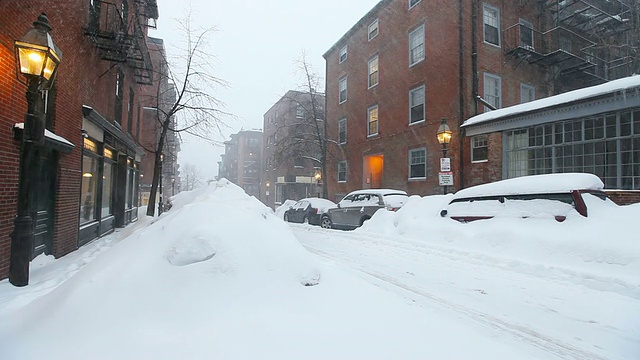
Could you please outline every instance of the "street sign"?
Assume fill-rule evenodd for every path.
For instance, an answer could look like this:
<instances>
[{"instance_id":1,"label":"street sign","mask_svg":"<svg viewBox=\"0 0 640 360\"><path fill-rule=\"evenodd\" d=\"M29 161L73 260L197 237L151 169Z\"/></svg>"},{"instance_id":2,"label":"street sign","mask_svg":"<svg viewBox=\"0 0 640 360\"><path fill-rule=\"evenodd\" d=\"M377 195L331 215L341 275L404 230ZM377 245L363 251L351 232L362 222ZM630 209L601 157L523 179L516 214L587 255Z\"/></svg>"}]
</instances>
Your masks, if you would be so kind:
<instances>
[{"instance_id":1,"label":"street sign","mask_svg":"<svg viewBox=\"0 0 640 360\"><path fill-rule=\"evenodd\" d=\"M450 172L451 170L451 163L450 158L440 158L440 171L443 172Z\"/></svg>"},{"instance_id":2,"label":"street sign","mask_svg":"<svg viewBox=\"0 0 640 360\"><path fill-rule=\"evenodd\" d=\"M440 172L439 175L439 185L442 186L452 186L454 185L453 176L453 172Z\"/></svg>"}]
</instances>

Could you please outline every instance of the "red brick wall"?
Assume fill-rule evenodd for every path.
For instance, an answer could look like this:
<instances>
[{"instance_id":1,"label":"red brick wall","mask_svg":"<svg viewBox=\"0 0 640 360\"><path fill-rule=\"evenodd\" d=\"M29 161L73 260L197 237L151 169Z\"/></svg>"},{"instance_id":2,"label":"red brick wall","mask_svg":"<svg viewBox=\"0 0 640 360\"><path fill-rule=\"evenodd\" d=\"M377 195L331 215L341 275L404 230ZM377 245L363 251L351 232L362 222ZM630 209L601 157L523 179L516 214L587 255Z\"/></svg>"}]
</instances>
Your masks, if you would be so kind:
<instances>
[{"instance_id":1,"label":"red brick wall","mask_svg":"<svg viewBox=\"0 0 640 360\"><path fill-rule=\"evenodd\" d=\"M627 205L636 203L640 203L640 191L615 190L604 190L608 195L612 201L619 205Z\"/></svg>"},{"instance_id":2,"label":"red brick wall","mask_svg":"<svg viewBox=\"0 0 640 360\"><path fill-rule=\"evenodd\" d=\"M446 117L454 135L447 154L451 157L455 185L451 190L502 178L501 134L490 135L489 162L471 164L469 139L459 132L458 125L476 114L476 94L484 96L483 76L485 72L500 76L502 81L502 107L510 106L520 102L520 82L536 86L536 97L551 95L550 74L540 67L505 56L504 39L500 48L484 43L483 28L483 2L500 9L501 31L517 23L520 17L532 22L536 29L545 29L544 19L539 17L535 6L514 6L513 2L490 0L478 3L476 22L477 33L472 37L472 0L462 0L462 21L459 22L459 1L422 1L409 11L406 0L382 1L333 48L325 54L327 66L326 81L328 138L337 140L338 120L347 117L347 144L341 147L331 145L327 177L330 197L363 187L363 156L374 153L384 153L384 178L382 186L404 189L410 193L423 195L439 193L443 190L438 184L439 160L442 150L434 137L441 117ZM426 122L408 126L408 90L422 84L426 85ZM408 32L425 23L426 55L424 61L410 68L408 64ZM427 180L408 181L408 149L425 145L427 149ZM375 104L379 106L379 136L366 139L367 108ZM380 83L372 89L367 89L367 62L375 53L379 54ZM347 102L338 105L338 80L348 74ZM348 182L337 184L337 162L344 159L348 161ZM375 18L379 19L380 34L371 41L367 41L367 27ZM347 60L339 65L338 52L345 44L349 47ZM477 69L473 68L473 40L477 46ZM474 70L478 77L478 89L473 86ZM458 44L462 30L462 47Z\"/></svg>"},{"instance_id":3,"label":"red brick wall","mask_svg":"<svg viewBox=\"0 0 640 360\"><path fill-rule=\"evenodd\" d=\"M22 121L26 110L25 87L17 81L14 64L13 41L26 33L43 10L47 13L52 27L51 35L63 53L56 80L57 94L55 106L54 132L73 143L75 147L70 154L60 154L56 194L53 254L58 257L77 249L78 221L82 150L82 105L89 105L107 119L114 120L115 75L119 65L113 66L107 61L101 60L93 43L85 34L89 12L89 1L3 0L0 10L0 87L0 135L3 139L0 144L0 280L8 275L10 239L16 208L18 173L19 143L13 140L11 129L13 124ZM122 66L125 77L123 103L122 128L127 132L127 105L129 98L129 87L133 86L137 94L141 88L133 82L133 71L126 66ZM134 107L132 134L136 133L137 106Z\"/></svg>"}]
</instances>

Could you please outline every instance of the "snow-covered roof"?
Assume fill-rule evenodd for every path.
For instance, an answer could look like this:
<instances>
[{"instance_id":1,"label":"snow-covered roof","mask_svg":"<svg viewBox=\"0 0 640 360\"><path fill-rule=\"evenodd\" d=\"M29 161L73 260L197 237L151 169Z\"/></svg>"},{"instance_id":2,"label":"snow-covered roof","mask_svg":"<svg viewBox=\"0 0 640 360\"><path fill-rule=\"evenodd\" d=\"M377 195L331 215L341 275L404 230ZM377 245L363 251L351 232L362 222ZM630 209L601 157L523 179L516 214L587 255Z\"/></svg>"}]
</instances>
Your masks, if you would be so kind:
<instances>
[{"instance_id":1,"label":"snow-covered roof","mask_svg":"<svg viewBox=\"0 0 640 360\"><path fill-rule=\"evenodd\" d=\"M529 112L586 99L625 90L632 88L640 89L640 74L615 80L599 85L576 90L561 94L544 98L513 106L486 112L475 116L468 119L463 123L462 127L483 123L488 121Z\"/></svg>"},{"instance_id":2,"label":"snow-covered roof","mask_svg":"<svg viewBox=\"0 0 640 360\"><path fill-rule=\"evenodd\" d=\"M45 137L56 141L70 146L72 147L76 146L74 144L62 137L50 131L45 129ZM24 123L16 123L15 125L14 123L14 128L18 128L19 129L24 130Z\"/></svg>"},{"instance_id":3,"label":"snow-covered roof","mask_svg":"<svg viewBox=\"0 0 640 360\"><path fill-rule=\"evenodd\" d=\"M598 177L592 174L584 173L557 173L555 174L550 174L526 176L498 181L481 185L475 186L460 190L454 195L453 199L459 199L475 197L503 195L532 194L567 193L573 190L593 190L598 191L603 190L604 185Z\"/></svg>"},{"instance_id":4,"label":"snow-covered roof","mask_svg":"<svg viewBox=\"0 0 640 360\"><path fill-rule=\"evenodd\" d=\"M381 195L397 194L401 194L405 195L407 194L406 192L402 190L386 189L364 189L360 190L357 190L350 193L347 195L365 193L369 193L369 194L373 193Z\"/></svg>"}]
</instances>

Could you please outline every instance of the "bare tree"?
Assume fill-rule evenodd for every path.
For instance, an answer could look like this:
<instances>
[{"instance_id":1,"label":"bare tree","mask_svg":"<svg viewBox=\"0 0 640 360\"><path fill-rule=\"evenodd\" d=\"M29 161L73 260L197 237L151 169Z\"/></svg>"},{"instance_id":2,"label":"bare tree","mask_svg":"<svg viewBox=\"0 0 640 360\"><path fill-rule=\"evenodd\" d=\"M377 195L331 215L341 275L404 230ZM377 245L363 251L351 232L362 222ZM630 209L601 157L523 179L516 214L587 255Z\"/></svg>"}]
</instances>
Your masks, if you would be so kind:
<instances>
[{"instance_id":1,"label":"bare tree","mask_svg":"<svg viewBox=\"0 0 640 360\"><path fill-rule=\"evenodd\" d=\"M202 181L203 178L201 173L195 165L187 163L182 166L181 175L182 190L189 191L193 190L197 188L203 184Z\"/></svg>"},{"instance_id":2,"label":"bare tree","mask_svg":"<svg viewBox=\"0 0 640 360\"><path fill-rule=\"evenodd\" d=\"M326 149L327 145L325 113L324 108L325 102L324 92L318 90L323 88L322 79L310 64L304 51L295 62L297 69L302 81L297 92L288 92L283 100L291 103L286 107L296 115L283 117L291 120L278 123L276 133L282 135L276 141L275 145L278 151L274 153L273 161L277 164L295 159L310 160L315 167L320 167L324 178L326 171ZM325 181L322 182L322 196L326 198L328 194Z\"/></svg>"},{"instance_id":3,"label":"bare tree","mask_svg":"<svg viewBox=\"0 0 640 360\"><path fill-rule=\"evenodd\" d=\"M147 149L149 153L154 154L154 171L147 212L147 216L154 216L155 201L162 169L162 156L164 147L169 134L174 133L179 137L181 133L189 134L206 140L214 144L218 144L213 138L214 134L222 135L222 129L225 125L222 118L233 116L221 110L224 104L211 94L215 88L228 86L224 81L210 74L212 67L210 54L207 50L207 39L216 28L198 29L192 28L191 17L187 16L184 20L179 22L180 31L184 34L185 40L181 49L182 56L177 58L182 65L183 72L175 72L169 67L164 52L162 63L158 69L154 69L154 82L158 80L157 91L147 103L152 103L156 109L157 139L153 149Z\"/></svg>"}]
</instances>

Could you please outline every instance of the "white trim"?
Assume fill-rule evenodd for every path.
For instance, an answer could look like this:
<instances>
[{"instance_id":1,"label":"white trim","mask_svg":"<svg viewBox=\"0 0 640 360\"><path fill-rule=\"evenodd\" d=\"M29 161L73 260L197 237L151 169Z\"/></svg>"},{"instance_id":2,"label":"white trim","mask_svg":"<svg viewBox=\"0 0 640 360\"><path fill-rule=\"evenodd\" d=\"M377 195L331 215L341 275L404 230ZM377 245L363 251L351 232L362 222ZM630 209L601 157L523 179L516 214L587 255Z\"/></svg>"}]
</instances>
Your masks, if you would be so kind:
<instances>
[{"instance_id":1,"label":"white trim","mask_svg":"<svg viewBox=\"0 0 640 360\"><path fill-rule=\"evenodd\" d=\"M376 54L368 61L368 78L367 76L368 84L368 89L370 89L378 85L380 81L380 73L379 60L379 56L380 55ZM376 60L377 71L376 69L377 77L377 82L374 84L370 84L372 72L371 74L371 63Z\"/></svg>"},{"instance_id":2,"label":"white trim","mask_svg":"<svg viewBox=\"0 0 640 360\"><path fill-rule=\"evenodd\" d=\"M408 97L409 117L408 115L409 124L410 126L415 124L422 123L426 121L426 86L424 85L420 85L422 86L419 86L409 90ZM417 121L411 122L412 96L412 93L422 88L423 94L422 100L423 112L422 110L423 115L423 119Z\"/></svg>"},{"instance_id":3,"label":"white trim","mask_svg":"<svg viewBox=\"0 0 640 360\"><path fill-rule=\"evenodd\" d=\"M425 26L423 23L422 25L409 32L408 37L408 51L409 63L409 67L412 67L420 63L425 60L426 54L426 41ZM412 47L411 40L413 35L414 35L421 31L422 38L422 57L418 59L414 62L412 62L412 55L411 57Z\"/></svg>"},{"instance_id":4,"label":"white trim","mask_svg":"<svg viewBox=\"0 0 640 360\"><path fill-rule=\"evenodd\" d=\"M408 9L410 10L416 6L421 2L421 0L417 0L412 6L411 4L411 0L408 0L408 7L409 5Z\"/></svg>"},{"instance_id":5,"label":"white trim","mask_svg":"<svg viewBox=\"0 0 640 360\"><path fill-rule=\"evenodd\" d=\"M483 91L484 99L493 105L498 109L502 107L502 85L501 76L486 72L483 75ZM499 102L498 104L494 104L489 100L487 92L487 85L488 83L487 78L494 80L497 80L497 89L499 93L498 96ZM484 112L491 111L486 105L484 108ZM495 95L491 94L490 96L494 97Z\"/></svg>"},{"instance_id":6,"label":"white trim","mask_svg":"<svg viewBox=\"0 0 640 360\"><path fill-rule=\"evenodd\" d=\"M339 100L339 104L341 104L347 101L348 95L348 76L346 75L340 78L339 78L338 82L339 92L338 90ZM344 80L345 86L345 99L341 101L340 98L340 94L341 90L340 89L340 85L343 80Z\"/></svg>"},{"instance_id":7,"label":"white trim","mask_svg":"<svg viewBox=\"0 0 640 360\"><path fill-rule=\"evenodd\" d=\"M348 54L347 50L347 45L345 45L339 50L338 54L339 58L339 64L340 64L347 60ZM345 55L344 59L341 58L342 52L344 49L344 55Z\"/></svg>"},{"instance_id":8,"label":"white trim","mask_svg":"<svg viewBox=\"0 0 640 360\"><path fill-rule=\"evenodd\" d=\"M367 120L366 124L367 134L367 138L377 136L379 133L380 122L379 121L379 107L376 103L376 105L372 106L367 109ZM376 109L376 113L377 117L376 122L376 132L371 134L369 133L371 121L370 119L371 111L371 110L375 108Z\"/></svg>"},{"instance_id":9,"label":"white trim","mask_svg":"<svg viewBox=\"0 0 640 360\"><path fill-rule=\"evenodd\" d=\"M368 34L368 41L370 41L379 35L380 30L379 29L379 19L377 19L375 20L369 24L368 29L367 36ZM372 30L372 28L375 28L375 35L371 36Z\"/></svg>"},{"instance_id":10,"label":"white trim","mask_svg":"<svg viewBox=\"0 0 640 360\"><path fill-rule=\"evenodd\" d=\"M482 22L483 26L482 30L483 34L483 42L489 45L500 48L501 46L501 22L500 11L498 8L486 3L483 3L483 12L482 16L483 18ZM485 13L487 10L491 11L495 11L496 18L497 22L497 28L498 44L494 44L486 40L485 35L485 27L487 24L485 21ZM491 24L490 26L494 27Z\"/></svg>"},{"instance_id":11,"label":"white trim","mask_svg":"<svg viewBox=\"0 0 640 360\"><path fill-rule=\"evenodd\" d=\"M424 180L426 179L427 167L427 154L426 147L419 147L417 148L413 148L408 150L408 180ZM421 151L422 149L424 152L424 165L424 176L415 177L411 177L411 170L412 162L412 158L411 156L413 152ZM419 164L414 164L417 165L421 165Z\"/></svg>"},{"instance_id":12,"label":"white trim","mask_svg":"<svg viewBox=\"0 0 640 360\"><path fill-rule=\"evenodd\" d=\"M347 142L347 119L348 118L344 117L338 120L338 144L341 145L346 144ZM344 123L344 134L345 132L344 142L340 142L340 125L343 121Z\"/></svg>"}]
</instances>

